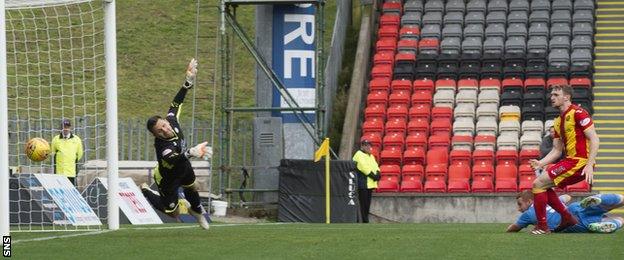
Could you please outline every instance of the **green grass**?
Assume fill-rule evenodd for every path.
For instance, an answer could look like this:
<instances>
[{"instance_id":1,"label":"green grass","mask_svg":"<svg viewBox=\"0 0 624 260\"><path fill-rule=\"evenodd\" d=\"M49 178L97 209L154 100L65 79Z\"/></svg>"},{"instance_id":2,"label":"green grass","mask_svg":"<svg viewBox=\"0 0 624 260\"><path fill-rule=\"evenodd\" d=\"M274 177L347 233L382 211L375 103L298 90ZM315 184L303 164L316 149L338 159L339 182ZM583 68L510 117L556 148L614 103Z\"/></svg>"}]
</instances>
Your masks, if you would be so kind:
<instances>
[{"instance_id":1,"label":"green grass","mask_svg":"<svg viewBox=\"0 0 624 260\"><path fill-rule=\"evenodd\" d=\"M91 259L173 259L206 259L210 258L227 259L298 259L303 258L326 259L415 259L419 258L436 259L532 259L536 258L573 259L623 259L624 232L619 231L614 234L555 234L544 236L533 236L523 232L512 234L504 233L505 224L307 224L270 224L264 225L219 226L214 224L208 232L195 227L159 230L122 228L118 231L94 235L39 241L16 242L13 246L13 256L18 259L81 259L87 257ZM52 234L13 233L13 242Z\"/></svg>"}]
</instances>

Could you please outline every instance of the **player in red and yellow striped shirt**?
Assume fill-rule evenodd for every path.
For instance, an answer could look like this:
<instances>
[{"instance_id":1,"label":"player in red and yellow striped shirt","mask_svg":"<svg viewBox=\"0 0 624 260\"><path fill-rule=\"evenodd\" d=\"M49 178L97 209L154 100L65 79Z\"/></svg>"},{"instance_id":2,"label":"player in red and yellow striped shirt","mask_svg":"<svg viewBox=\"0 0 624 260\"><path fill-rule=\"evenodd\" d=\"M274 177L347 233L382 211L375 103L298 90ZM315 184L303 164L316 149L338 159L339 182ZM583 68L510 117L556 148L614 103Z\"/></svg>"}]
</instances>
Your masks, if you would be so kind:
<instances>
[{"instance_id":1,"label":"player in red and yellow striped shirt","mask_svg":"<svg viewBox=\"0 0 624 260\"><path fill-rule=\"evenodd\" d=\"M540 169L561 157L563 152L565 159L560 160L546 169L546 173L537 177L533 183L534 205L538 223L532 234L545 234L550 233L547 223L546 214L546 205L548 204L562 216L561 224L553 231L557 232L578 223L577 219L570 214L553 189L555 187L563 188L569 185L585 180L590 184L593 177L593 169L599 146L599 139L595 130L593 122L588 112L579 106L571 103L573 89L569 86L553 86L551 93L551 100L552 106L560 109L561 113L554 121L555 135L553 141L553 148L542 160L530 160L531 166L535 169Z\"/></svg>"}]
</instances>

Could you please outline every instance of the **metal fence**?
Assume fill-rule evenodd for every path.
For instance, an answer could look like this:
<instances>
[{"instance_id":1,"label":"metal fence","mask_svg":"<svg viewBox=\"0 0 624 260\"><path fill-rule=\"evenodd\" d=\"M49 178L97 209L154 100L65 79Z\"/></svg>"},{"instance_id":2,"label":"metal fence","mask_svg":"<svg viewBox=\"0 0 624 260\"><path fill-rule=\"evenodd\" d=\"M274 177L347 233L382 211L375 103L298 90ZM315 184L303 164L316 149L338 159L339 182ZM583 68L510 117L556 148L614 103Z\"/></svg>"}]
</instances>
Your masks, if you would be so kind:
<instances>
[{"instance_id":1,"label":"metal fence","mask_svg":"<svg viewBox=\"0 0 624 260\"><path fill-rule=\"evenodd\" d=\"M351 24L352 8L352 0L341 0L336 3L337 7L336 16L334 23L331 41L331 45L329 51L325 68L325 96L326 114L324 126L328 127L331 119L332 105L332 99L336 94L339 77L342 69L342 62L344 51L344 47L346 36L348 26Z\"/></svg>"},{"instance_id":2,"label":"metal fence","mask_svg":"<svg viewBox=\"0 0 624 260\"><path fill-rule=\"evenodd\" d=\"M154 137L145 129L145 120L132 119L130 120L120 120L118 127L119 160L144 161L156 161L156 156L154 150ZM18 165L25 162L19 157L23 155L23 146L29 138L38 137L51 141L53 136L60 133L58 122L52 120L32 122L25 120L9 120L10 165ZM105 158L106 136L106 126L102 124L95 124L91 118L74 118L73 132L82 139L85 152L83 161ZM249 165L251 161L252 137L253 125L250 120L239 120L235 122L232 135L237 141L233 142L232 153L233 151L232 162L242 165ZM201 142L211 140L212 126L210 121L196 121L194 130L189 122L181 122L181 127L190 145ZM213 146L215 154L219 152L217 144L208 144ZM219 128L214 130L215 135L222 134ZM219 137L215 136L214 141L218 143Z\"/></svg>"}]
</instances>

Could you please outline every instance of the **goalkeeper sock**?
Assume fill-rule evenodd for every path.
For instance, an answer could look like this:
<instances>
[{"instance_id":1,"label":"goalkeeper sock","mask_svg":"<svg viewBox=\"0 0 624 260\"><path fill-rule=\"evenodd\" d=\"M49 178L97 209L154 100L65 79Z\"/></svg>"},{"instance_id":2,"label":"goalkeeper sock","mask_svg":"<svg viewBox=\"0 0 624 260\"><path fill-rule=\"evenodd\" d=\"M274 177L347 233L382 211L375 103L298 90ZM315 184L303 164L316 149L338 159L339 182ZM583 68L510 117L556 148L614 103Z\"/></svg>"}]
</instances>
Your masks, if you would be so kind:
<instances>
[{"instance_id":1,"label":"goalkeeper sock","mask_svg":"<svg viewBox=\"0 0 624 260\"><path fill-rule=\"evenodd\" d=\"M191 207L190 208L194 211L200 213L202 213L202 208L200 204L200 199L199 195L197 191L191 188L184 188L184 193L186 200L190 203Z\"/></svg>"}]
</instances>

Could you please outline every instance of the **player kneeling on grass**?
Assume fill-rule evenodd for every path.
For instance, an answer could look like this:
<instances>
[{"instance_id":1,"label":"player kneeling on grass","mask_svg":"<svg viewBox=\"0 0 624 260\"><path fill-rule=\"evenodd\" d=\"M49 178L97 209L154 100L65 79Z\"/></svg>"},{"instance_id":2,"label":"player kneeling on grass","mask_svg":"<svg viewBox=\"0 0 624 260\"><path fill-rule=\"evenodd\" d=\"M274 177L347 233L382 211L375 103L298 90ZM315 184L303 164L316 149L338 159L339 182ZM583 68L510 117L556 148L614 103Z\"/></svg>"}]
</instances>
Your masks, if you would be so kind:
<instances>
[{"instance_id":1,"label":"player kneeling on grass","mask_svg":"<svg viewBox=\"0 0 624 260\"><path fill-rule=\"evenodd\" d=\"M606 215L609 211L620 207L624 207L624 196L617 194L599 194L593 196L587 197L579 202L575 202L568 204L572 198L568 195L562 195L559 198L562 203L567 204L567 209L578 219L579 223L563 230L564 233L585 233L589 232L602 233L610 233L614 232L622 227L624 219L620 217L610 217ZM518 210L522 213L518 218L516 223L512 224L507 228L507 232L517 232L530 225L537 225L538 222L533 205L533 193L530 191L522 191L517 196L517 204ZM552 229L557 226L561 220L561 215L548 206L547 211L548 227Z\"/></svg>"},{"instance_id":2,"label":"player kneeling on grass","mask_svg":"<svg viewBox=\"0 0 624 260\"><path fill-rule=\"evenodd\" d=\"M186 199L189 203L189 213L195 217L202 228L209 229L209 223L203 215L205 212L201 204L195 181L196 177L190 162L189 158L202 158L206 159L212 157L212 149L204 142L187 150L183 133L178 122L180 108L187 92L193 86L197 69L197 61L193 58L187 68L185 82L174 98L166 117L154 116L148 119L147 128L155 137L154 145L157 155L158 165L154 174L154 178L159 190L159 195L152 191L146 183L142 184L141 188L145 196L155 208L175 218L179 215L178 190L181 185Z\"/></svg>"}]
</instances>

